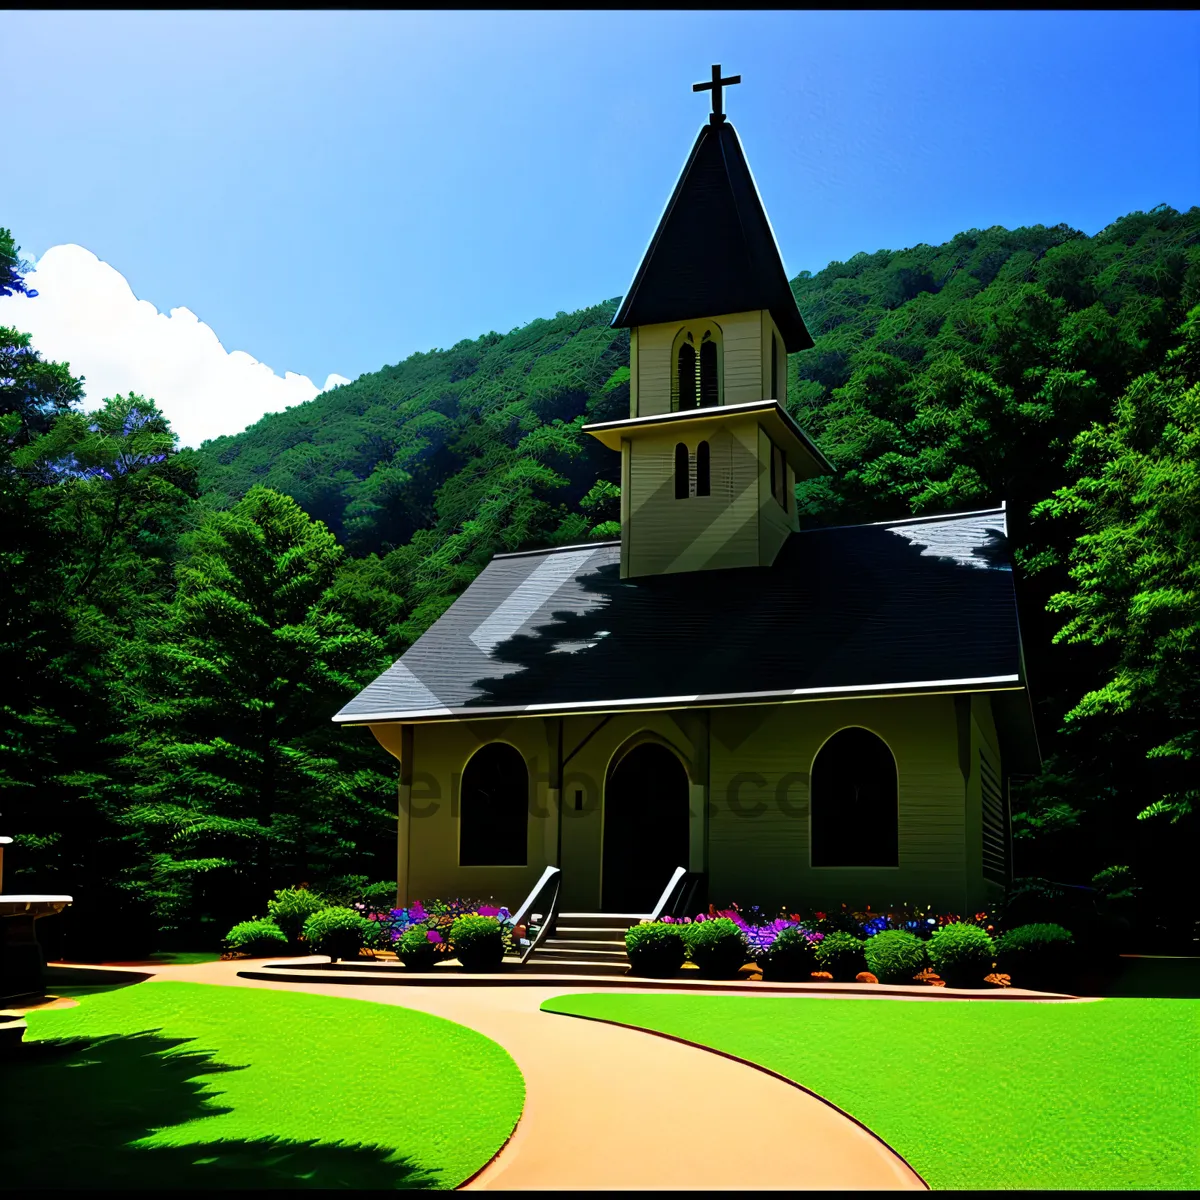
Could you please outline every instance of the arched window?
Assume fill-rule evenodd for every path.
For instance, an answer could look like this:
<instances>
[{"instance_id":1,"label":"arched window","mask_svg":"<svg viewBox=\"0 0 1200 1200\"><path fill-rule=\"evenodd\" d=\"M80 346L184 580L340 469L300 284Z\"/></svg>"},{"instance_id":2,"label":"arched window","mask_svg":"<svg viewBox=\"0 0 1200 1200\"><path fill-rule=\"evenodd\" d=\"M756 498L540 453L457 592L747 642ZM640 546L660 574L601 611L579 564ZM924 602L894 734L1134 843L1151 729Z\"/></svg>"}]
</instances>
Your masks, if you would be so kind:
<instances>
[{"instance_id":1,"label":"arched window","mask_svg":"<svg viewBox=\"0 0 1200 1200\"><path fill-rule=\"evenodd\" d=\"M811 860L813 867L898 867L898 790L896 764L891 751L884 741L866 729L854 727L840 730L822 746L812 767L810 792Z\"/></svg>"},{"instance_id":2,"label":"arched window","mask_svg":"<svg viewBox=\"0 0 1200 1200\"><path fill-rule=\"evenodd\" d=\"M696 352L689 340L679 347L678 356L678 411L696 408Z\"/></svg>"},{"instance_id":3,"label":"arched window","mask_svg":"<svg viewBox=\"0 0 1200 1200\"><path fill-rule=\"evenodd\" d=\"M461 780L459 861L461 866L522 866L527 864L527 840L529 777L524 759L516 749L504 743L491 743L481 748L467 763Z\"/></svg>"},{"instance_id":4,"label":"arched window","mask_svg":"<svg viewBox=\"0 0 1200 1200\"><path fill-rule=\"evenodd\" d=\"M689 455L685 443L678 443L675 448L674 462L675 480L675 499L689 498Z\"/></svg>"},{"instance_id":5,"label":"arched window","mask_svg":"<svg viewBox=\"0 0 1200 1200\"><path fill-rule=\"evenodd\" d=\"M720 404L722 399L721 373L723 368L721 330L713 321L699 321L679 329L675 336L671 350L671 411L682 411Z\"/></svg>"},{"instance_id":6,"label":"arched window","mask_svg":"<svg viewBox=\"0 0 1200 1200\"><path fill-rule=\"evenodd\" d=\"M707 441L702 441L697 445L696 458L696 496L710 496L710 456L709 445Z\"/></svg>"},{"instance_id":7,"label":"arched window","mask_svg":"<svg viewBox=\"0 0 1200 1200\"><path fill-rule=\"evenodd\" d=\"M717 346L710 331L706 331L703 336L700 348L700 407L717 406L719 398Z\"/></svg>"}]
</instances>

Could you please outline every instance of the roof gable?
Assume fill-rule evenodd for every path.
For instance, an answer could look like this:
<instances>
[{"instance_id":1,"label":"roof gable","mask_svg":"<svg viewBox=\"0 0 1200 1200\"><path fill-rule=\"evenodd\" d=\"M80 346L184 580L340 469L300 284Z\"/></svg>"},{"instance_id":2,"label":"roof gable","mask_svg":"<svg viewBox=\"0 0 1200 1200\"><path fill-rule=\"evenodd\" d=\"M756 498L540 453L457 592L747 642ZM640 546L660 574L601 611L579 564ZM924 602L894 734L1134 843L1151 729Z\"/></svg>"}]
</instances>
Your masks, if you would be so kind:
<instances>
[{"instance_id":1,"label":"roof gable","mask_svg":"<svg viewBox=\"0 0 1200 1200\"><path fill-rule=\"evenodd\" d=\"M814 345L796 304L771 227L734 128L725 122L702 127L647 251L612 325L619 328L686 320L723 313L768 309L780 331L789 354Z\"/></svg>"}]
</instances>

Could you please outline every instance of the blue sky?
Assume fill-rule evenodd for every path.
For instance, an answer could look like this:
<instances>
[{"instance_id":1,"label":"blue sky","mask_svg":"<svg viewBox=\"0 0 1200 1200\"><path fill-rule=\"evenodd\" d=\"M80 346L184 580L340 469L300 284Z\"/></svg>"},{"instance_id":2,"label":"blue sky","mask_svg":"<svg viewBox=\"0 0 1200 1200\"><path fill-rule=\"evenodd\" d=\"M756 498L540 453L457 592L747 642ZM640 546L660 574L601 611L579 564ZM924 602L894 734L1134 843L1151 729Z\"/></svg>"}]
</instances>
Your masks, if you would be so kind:
<instances>
[{"instance_id":1,"label":"blue sky","mask_svg":"<svg viewBox=\"0 0 1200 1200\"><path fill-rule=\"evenodd\" d=\"M45 12L5 13L5 42L20 49L6 101L10 165L0 178L0 220L35 257L64 242L82 245L123 274L136 295L163 312L183 305L214 330L226 350L244 350L281 373L355 376L421 351L618 295L626 289L710 101L690 91L716 61L744 80L726 96L791 274L866 250L940 242L969 227L1067 222L1091 234L1132 209L1200 204L1200 14L1184 12L569 12Z\"/></svg>"}]
</instances>

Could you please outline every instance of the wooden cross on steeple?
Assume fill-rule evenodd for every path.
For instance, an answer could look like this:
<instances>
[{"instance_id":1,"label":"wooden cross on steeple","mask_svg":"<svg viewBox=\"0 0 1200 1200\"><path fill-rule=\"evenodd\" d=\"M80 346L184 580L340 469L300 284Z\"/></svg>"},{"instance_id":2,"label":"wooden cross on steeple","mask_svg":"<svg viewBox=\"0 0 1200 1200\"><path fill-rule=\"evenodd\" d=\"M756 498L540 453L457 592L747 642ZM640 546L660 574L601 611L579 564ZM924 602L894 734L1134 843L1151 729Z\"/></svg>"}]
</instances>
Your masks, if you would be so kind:
<instances>
[{"instance_id":1,"label":"wooden cross on steeple","mask_svg":"<svg viewBox=\"0 0 1200 1200\"><path fill-rule=\"evenodd\" d=\"M726 120L722 105L722 87L741 83L740 75L722 78L720 65L715 63L712 67L711 81L703 83L697 83L693 85L693 92L699 92L709 90L713 92L712 103L712 112L710 116L710 123L717 126Z\"/></svg>"}]
</instances>

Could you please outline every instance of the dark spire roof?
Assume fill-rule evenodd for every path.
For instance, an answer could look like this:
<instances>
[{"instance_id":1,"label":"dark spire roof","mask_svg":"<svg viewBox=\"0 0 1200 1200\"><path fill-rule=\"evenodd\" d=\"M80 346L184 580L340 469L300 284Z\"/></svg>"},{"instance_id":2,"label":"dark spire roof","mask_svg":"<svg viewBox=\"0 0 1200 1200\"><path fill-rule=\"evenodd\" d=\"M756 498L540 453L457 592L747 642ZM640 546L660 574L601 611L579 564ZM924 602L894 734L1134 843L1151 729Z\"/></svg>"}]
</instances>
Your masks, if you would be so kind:
<instances>
[{"instance_id":1,"label":"dark spire roof","mask_svg":"<svg viewBox=\"0 0 1200 1200\"><path fill-rule=\"evenodd\" d=\"M643 260L613 322L615 329L756 309L769 309L790 354L814 345L795 302L774 236L734 128L726 121L703 126Z\"/></svg>"}]
</instances>

